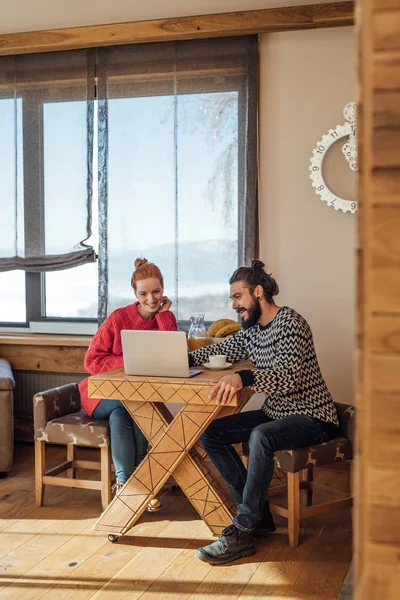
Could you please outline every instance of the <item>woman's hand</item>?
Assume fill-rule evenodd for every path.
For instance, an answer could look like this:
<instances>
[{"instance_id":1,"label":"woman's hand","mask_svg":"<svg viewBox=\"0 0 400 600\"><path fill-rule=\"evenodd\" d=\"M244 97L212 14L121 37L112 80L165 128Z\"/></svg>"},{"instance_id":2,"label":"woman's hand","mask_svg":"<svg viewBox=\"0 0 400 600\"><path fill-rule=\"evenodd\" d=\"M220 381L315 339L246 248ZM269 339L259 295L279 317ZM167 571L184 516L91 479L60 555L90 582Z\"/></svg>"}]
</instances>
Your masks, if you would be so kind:
<instances>
[{"instance_id":1,"label":"woman's hand","mask_svg":"<svg viewBox=\"0 0 400 600\"><path fill-rule=\"evenodd\" d=\"M216 397L216 405L225 405L230 404L233 397L239 390L243 388L241 377L237 374L228 374L220 379L212 389L209 395L209 399L210 398Z\"/></svg>"},{"instance_id":2,"label":"woman's hand","mask_svg":"<svg viewBox=\"0 0 400 600\"><path fill-rule=\"evenodd\" d=\"M171 309L172 302L167 296L163 296L162 298L160 307L158 311L159 313L161 312L165 312Z\"/></svg>"}]
</instances>

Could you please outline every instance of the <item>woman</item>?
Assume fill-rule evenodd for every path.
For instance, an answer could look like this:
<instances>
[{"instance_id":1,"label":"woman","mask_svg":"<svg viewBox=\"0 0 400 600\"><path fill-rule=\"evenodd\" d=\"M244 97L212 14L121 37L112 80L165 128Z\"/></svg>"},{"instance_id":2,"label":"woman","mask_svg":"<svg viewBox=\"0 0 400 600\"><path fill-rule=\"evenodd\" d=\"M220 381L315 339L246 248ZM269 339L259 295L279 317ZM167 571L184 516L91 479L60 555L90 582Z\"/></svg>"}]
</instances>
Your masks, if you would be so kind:
<instances>
[{"instance_id":1,"label":"woman","mask_svg":"<svg viewBox=\"0 0 400 600\"><path fill-rule=\"evenodd\" d=\"M92 376L124 366L120 330L153 330L176 331L177 327L175 316L170 310L171 302L163 293L164 283L162 275L158 267L144 259L136 259L135 270L131 279L131 284L138 301L123 308L117 309L110 314L94 336L85 357L84 367ZM89 416L96 419L109 420L112 456L116 471L116 483L112 490L117 493L146 455L148 443L145 437L121 402L116 400L88 398L87 379L79 385L82 407ZM153 499L147 509L154 512L162 506L159 499Z\"/></svg>"}]
</instances>

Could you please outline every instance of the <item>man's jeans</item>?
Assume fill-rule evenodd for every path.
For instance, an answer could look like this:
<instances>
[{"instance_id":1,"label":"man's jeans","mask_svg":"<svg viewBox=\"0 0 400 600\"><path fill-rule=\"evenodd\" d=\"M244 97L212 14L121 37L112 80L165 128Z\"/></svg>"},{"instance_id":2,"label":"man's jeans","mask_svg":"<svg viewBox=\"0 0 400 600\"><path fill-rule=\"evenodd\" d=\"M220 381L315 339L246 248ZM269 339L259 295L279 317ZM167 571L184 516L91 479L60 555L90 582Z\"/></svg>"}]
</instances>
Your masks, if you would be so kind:
<instances>
[{"instance_id":1,"label":"man's jeans","mask_svg":"<svg viewBox=\"0 0 400 600\"><path fill-rule=\"evenodd\" d=\"M136 468L146 455L148 444L147 440L144 435L120 401L103 399L96 407L93 413L93 419L109 420L112 458L115 466L117 482L125 483Z\"/></svg>"},{"instance_id":2,"label":"man's jeans","mask_svg":"<svg viewBox=\"0 0 400 600\"><path fill-rule=\"evenodd\" d=\"M298 448L330 440L333 426L304 415L295 415L274 421L266 416L262 410L244 412L217 419L211 423L201 437L203 447L212 461L228 484L234 498L238 504L236 516L232 522L240 529L246 531L253 531L262 518L268 491L273 474L274 464L274 451ZM249 442L249 463L247 472L232 444Z\"/></svg>"}]
</instances>

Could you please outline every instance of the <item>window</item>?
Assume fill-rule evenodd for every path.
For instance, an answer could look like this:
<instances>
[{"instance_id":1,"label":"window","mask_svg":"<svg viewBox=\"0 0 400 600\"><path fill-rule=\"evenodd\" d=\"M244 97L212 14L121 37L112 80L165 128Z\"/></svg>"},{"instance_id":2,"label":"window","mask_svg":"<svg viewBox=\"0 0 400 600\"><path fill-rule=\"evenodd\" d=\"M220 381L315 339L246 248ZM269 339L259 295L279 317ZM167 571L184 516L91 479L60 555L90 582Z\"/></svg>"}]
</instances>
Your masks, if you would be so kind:
<instances>
[{"instance_id":1,"label":"window","mask_svg":"<svg viewBox=\"0 0 400 600\"><path fill-rule=\"evenodd\" d=\"M257 42L255 38L230 39L141 45L16 58L22 83L17 88L18 100L0 99L0 155L7 155L7 141L13 141L18 159L9 164L10 177L0 185L18 188L20 243L29 248L30 236L41 237L34 242L49 256L66 252L76 243L76 222L83 223L91 235L79 237L95 249L99 260L64 270L36 273L17 271L0 272L2 291L0 320L3 324L36 321L83 320L88 322L104 318L110 311L134 301L130 283L134 259L141 255L156 263L164 274L165 292L172 300L174 312L180 320L188 320L193 312L205 312L207 321L231 314L227 279L243 260L255 257L257 246L257 155L256 148ZM3 215L4 222L14 223L16 215ZM1 190L1 205L9 192ZM38 221L31 234L30 219Z\"/></svg>"}]
</instances>

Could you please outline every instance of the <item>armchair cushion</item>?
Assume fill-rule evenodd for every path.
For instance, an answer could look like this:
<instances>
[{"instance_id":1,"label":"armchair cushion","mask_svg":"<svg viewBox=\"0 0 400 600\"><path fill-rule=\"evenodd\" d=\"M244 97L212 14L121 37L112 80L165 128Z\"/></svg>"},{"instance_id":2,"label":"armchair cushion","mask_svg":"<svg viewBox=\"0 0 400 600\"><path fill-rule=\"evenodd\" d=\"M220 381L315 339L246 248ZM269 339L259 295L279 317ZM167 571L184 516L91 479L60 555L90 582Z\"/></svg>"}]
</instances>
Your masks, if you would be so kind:
<instances>
[{"instance_id":1,"label":"armchair cushion","mask_svg":"<svg viewBox=\"0 0 400 600\"><path fill-rule=\"evenodd\" d=\"M352 453L350 443L346 438L338 437L330 441L303 448L276 452L274 458L277 466L286 472L290 472L295 473L310 466L319 466L333 463L346 461L352 459Z\"/></svg>"},{"instance_id":2,"label":"armchair cushion","mask_svg":"<svg viewBox=\"0 0 400 600\"><path fill-rule=\"evenodd\" d=\"M39 441L44 441L49 443L64 444L73 444L78 446L99 447L108 447L110 444L110 438L108 422L103 420L97 420L87 416L86 412L82 410L64 416L55 418L48 422L44 428L35 429L35 439Z\"/></svg>"}]
</instances>

